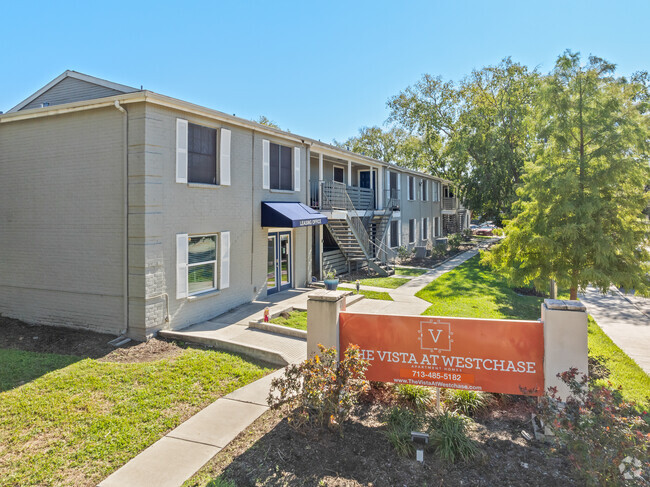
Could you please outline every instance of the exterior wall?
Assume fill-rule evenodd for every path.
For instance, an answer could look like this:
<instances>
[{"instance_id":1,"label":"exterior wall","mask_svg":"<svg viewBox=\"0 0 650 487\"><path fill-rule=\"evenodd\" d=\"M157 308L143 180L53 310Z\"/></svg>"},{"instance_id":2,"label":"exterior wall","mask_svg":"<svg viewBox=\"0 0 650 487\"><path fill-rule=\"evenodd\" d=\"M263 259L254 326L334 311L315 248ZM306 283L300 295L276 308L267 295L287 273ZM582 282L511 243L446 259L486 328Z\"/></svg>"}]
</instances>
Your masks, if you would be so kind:
<instances>
[{"instance_id":1,"label":"exterior wall","mask_svg":"<svg viewBox=\"0 0 650 487\"><path fill-rule=\"evenodd\" d=\"M122 92L106 87L73 78L64 78L64 79L20 109L23 110L40 107L42 103L47 102L52 106L67 103L106 97L121 94Z\"/></svg>"},{"instance_id":2,"label":"exterior wall","mask_svg":"<svg viewBox=\"0 0 650 487\"><path fill-rule=\"evenodd\" d=\"M123 329L123 188L123 115L113 107L70 114L0 124L0 268L0 313L32 323L64 325L117 334Z\"/></svg>"},{"instance_id":3,"label":"exterior wall","mask_svg":"<svg viewBox=\"0 0 650 487\"><path fill-rule=\"evenodd\" d=\"M146 143L143 148L145 163L145 173L142 177L145 204L143 241L137 243L145 249L136 249L135 238L130 248L130 268L133 272L141 266L145 285L142 296L132 296L132 310L144 309L144 321L138 316L139 325L134 324L133 329L148 335L162 328L179 329L214 317L244 303L266 295L267 236L269 229L261 227L261 201L293 201L307 203L308 184L307 147L301 146L301 192L262 190L262 143L264 139L293 147L297 144L278 138L269 137L247 129L225 125L218 121L152 105L146 105ZM210 186L175 183L175 162L176 118L182 118L194 123L215 128L225 127L231 130L231 186ZM195 234L223 232L230 231L230 286L217 292L176 300L176 234L182 233ZM309 279L311 263L307 261L310 248L309 227L292 230L293 286L303 286ZM164 299L158 296L165 292L169 298L170 322L164 323Z\"/></svg>"}]
</instances>

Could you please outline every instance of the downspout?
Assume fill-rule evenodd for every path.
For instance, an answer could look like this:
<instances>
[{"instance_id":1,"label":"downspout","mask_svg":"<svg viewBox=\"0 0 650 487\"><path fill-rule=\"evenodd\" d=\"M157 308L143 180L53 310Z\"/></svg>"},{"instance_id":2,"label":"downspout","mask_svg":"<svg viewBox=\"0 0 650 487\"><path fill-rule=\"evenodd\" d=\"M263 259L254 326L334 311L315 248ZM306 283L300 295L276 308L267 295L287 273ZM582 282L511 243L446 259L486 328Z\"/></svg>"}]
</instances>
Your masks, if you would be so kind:
<instances>
[{"instance_id":1,"label":"downspout","mask_svg":"<svg viewBox=\"0 0 650 487\"><path fill-rule=\"evenodd\" d=\"M124 302L123 307L124 327L120 332L120 336L128 334L129 313L128 306L129 289L128 284L128 113L126 109L120 105L119 101L115 100L114 104L115 108L121 112L123 116L123 138L124 142L123 149L123 190L124 194L123 203L123 232L124 236L123 243L123 251L124 255L123 264L123 282Z\"/></svg>"}]
</instances>

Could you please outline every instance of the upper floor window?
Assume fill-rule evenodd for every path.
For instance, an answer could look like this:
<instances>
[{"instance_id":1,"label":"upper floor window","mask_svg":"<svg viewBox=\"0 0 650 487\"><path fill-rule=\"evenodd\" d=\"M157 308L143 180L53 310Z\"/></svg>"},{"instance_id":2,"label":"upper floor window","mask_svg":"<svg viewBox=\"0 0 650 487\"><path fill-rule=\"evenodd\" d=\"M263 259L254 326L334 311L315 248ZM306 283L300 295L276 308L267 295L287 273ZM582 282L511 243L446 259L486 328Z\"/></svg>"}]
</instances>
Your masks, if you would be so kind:
<instances>
[{"instance_id":1,"label":"upper floor window","mask_svg":"<svg viewBox=\"0 0 650 487\"><path fill-rule=\"evenodd\" d=\"M270 162L270 189L285 190L293 191L293 169L292 152L291 148L270 142L269 164Z\"/></svg>"},{"instance_id":2,"label":"upper floor window","mask_svg":"<svg viewBox=\"0 0 650 487\"><path fill-rule=\"evenodd\" d=\"M423 179L422 182L422 201L427 201L428 199L428 193L429 181Z\"/></svg>"},{"instance_id":3,"label":"upper floor window","mask_svg":"<svg viewBox=\"0 0 650 487\"><path fill-rule=\"evenodd\" d=\"M439 196L440 190L440 184L438 181L434 181L433 184L433 188L432 201L436 202L440 201Z\"/></svg>"},{"instance_id":4,"label":"upper floor window","mask_svg":"<svg viewBox=\"0 0 650 487\"><path fill-rule=\"evenodd\" d=\"M412 175L407 177L408 189L408 200L415 200L415 179Z\"/></svg>"},{"instance_id":5,"label":"upper floor window","mask_svg":"<svg viewBox=\"0 0 650 487\"><path fill-rule=\"evenodd\" d=\"M213 128L188 123L188 171L187 178L189 183L217 184L217 130Z\"/></svg>"},{"instance_id":6,"label":"upper floor window","mask_svg":"<svg viewBox=\"0 0 650 487\"><path fill-rule=\"evenodd\" d=\"M262 170L263 178L262 185L263 189L290 191L300 191L300 177L301 149L298 147L290 147L271 142L268 140L262 140Z\"/></svg>"},{"instance_id":7,"label":"upper floor window","mask_svg":"<svg viewBox=\"0 0 650 487\"><path fill-rule=\"evenodd\" d=\"M190 123L186 120L178 118L176 122L176 183L192 183L227 186L231 184L230 177L230 159L231 131L225 128L218 129Z\"/></svg>"}]
</instances>

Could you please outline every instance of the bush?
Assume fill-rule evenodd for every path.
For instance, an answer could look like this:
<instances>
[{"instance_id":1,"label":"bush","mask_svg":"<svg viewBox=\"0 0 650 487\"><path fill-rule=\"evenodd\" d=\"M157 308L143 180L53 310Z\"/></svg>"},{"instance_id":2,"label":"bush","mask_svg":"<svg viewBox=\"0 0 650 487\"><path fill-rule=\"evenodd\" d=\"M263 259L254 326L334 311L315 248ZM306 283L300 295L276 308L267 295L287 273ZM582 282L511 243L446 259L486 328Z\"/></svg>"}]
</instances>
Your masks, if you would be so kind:
<instances>
[{"instance_id":1,"label":"bush","mask_svg":"<svg viewBox=\"0 0 650 487\"><path fill-rule=\"evenodd\" d=\"M336 349L319 346L320 354L297 365L293 364L287 367L284 376L273 380L267 401L273 410L287 406L291 411L289 419L297 428L311 422L321 426L326 424L333 429L338 429L348 417L360 394L368 389L368 383L365 379L365 372L369 363L362 359L358 347L353 345L348 346L339 363Z\"/></svg>"},{"instance_id":2,"label":"bush","mask_svg":"<svg viewBox=\"0 0 650 487\"><path fill-rule=\"evenodd\" d=\"M394 407L389 410L386 418L387 426L386 436L399 455L407 457L412 455L415 450L413 442L411 440L411 432L421 430L423 423L423 416L416 411L405 408Z\"/></svg>"},{"instance_id":3,"label":"bush","mask_svg":"<svg viewBox=\"0 0 650 487\"><path fill-rule=\"evenodd\" d=\"M467 416L473 416L474 414L487 406L489 402L489 396L485 393L478 391L447 389L445 392L445 401L453 411L454 411Z\"/></svg>"},{"instance_id":4,"label":"bush","mask_svg":"<svg viewBox=\"0 0 650 487\"><path fill-rule=\"evenodd\" d=\"M432 391L428 388L420 386L407 384L399 384L395 386L395 391L396 395L401 402L416 410L425 410L429 408L432 398Z\"/></svg>"},{"instance_id":5,"label":"bush","mask_svg":"<svg viewBox=\"0 0 650 487\"><path fill-rule=\"evenodd\" d=\"M447 249L446 244L442 243L436 243L432 250L432 256L435 257L443 257L447 254Z\"/></svg>"},{"instance_id":6,"label":"bush","mask_svg":"<svg viewBox=\"0 0 650 487\"><path fill-rule=\"evenodd\" d=\"M469 418L453 413L446 412L438 416L432 418L430 422L430 444L440 458L450 463L454 463L459 459L465 461L474 457L479 451L478 447L475 442L468 437L466 431L467 423L471 421Z\"/></svg>"},{"instance_id":7,"label":"bush","mask_svg":"<svg viewBox=\"0 0 650 487\"><path fill-rule=\"evenodd\" d=\"M472 230L469 228L465 228L462 233L463 239L465 241L469 241L472 239L473 233L472 235Z\"/></svg>"},{"instance_id":8,"label":"bush","mask_svg":"<svg viewBox=\"0 0 650 487\"><path fill-rule=\"evenodd\" d=\"M410 258L415 252L415 247L411 250L404 246L400 246L397 250L397 254L399 259L402 260L406 260Z\"/></svg>"},{"instance_id":9,"label":"bush","mask_svg":"<svg viewBox=\"0 0 650 487\"><path fill-rule=\"evenodd\" d=\"M458 233L454 234L453 234L448 237L448 243L451 251L454 252L458 251L462 242L463 238L462 234Z\"/></svg>"},{"instance_id":10,"label":"bush","mask_svg":"<svg viewBox=\"0 0 650 487\"><path fill-rule=\"evenodd\" d=\"M614 390L597 384L595 379L590 379L584 376L578 380L576 368L558 375L569 387L572 395L562 404L555 388L549 388L549 395L540 400L540 415L553 430L561 444L568 450L568 458L588 485L623 485L625 479L641 481L635 474L647 478L650 471L648 452L650 444L650 422L647 411L640 412L636 404L623 401L620 390Z\"/></svg>"}]
</instances>

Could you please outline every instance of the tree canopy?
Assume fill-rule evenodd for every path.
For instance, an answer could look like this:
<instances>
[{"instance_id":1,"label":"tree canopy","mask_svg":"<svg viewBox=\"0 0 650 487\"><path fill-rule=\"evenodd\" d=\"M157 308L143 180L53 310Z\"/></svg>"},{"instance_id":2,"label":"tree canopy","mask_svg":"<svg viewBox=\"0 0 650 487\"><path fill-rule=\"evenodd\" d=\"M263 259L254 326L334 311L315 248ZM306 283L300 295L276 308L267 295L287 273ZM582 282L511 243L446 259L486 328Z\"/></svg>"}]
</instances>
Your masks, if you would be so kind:
<instances>
[{"instance_id":1,"label":"tree canopy","mask_svg":"<svg viewBox=\"0 0 650 487\"><path fill-rule=\"evenodd\" d=\"M506 239L485 257L506 272L516 281L545 283L552 279L571 290L571 298L575 299L578 291L592 284L604 292L613 284L647 292L650 265L648 222L643 213L648 204L647 184L650 179L649 157L650 123L646 75L637 75L629 79L614 76L615 66L593 55L583 66L579 54L568 51L559 57L552 73L540 81L532 120L535 137L526 161L522 185L517 191L516 215L506 226Z\"/></svg>"}]
</instances>

